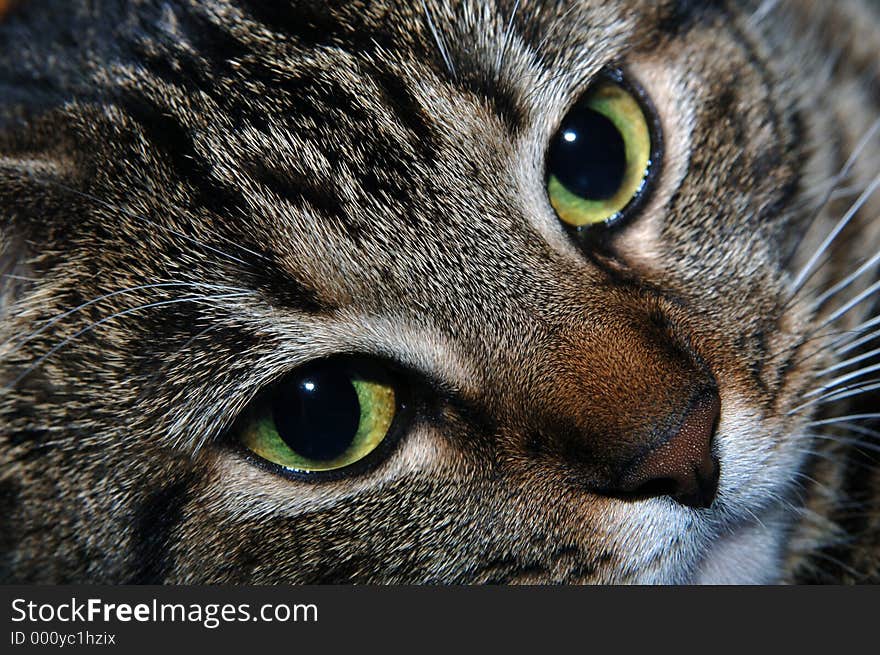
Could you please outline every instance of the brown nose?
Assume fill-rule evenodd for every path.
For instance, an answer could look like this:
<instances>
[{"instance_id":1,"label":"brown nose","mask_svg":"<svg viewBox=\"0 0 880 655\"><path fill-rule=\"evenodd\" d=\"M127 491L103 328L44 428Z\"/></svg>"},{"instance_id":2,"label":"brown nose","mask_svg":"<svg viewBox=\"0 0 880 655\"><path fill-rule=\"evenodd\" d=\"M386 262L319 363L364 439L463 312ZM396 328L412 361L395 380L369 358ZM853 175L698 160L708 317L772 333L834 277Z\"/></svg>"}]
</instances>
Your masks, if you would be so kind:
<instances>
[{"instance_id":1,"label":"brown nose","mask_svg":"<svg viewBox=\"0 0 880 655\"><path fill-rule=\"evenodd\" d=\"M666 440L662 442L625 469L621 475L615 489L609 490L625 496L644 498L668 495L683 505L690 507L709 507L716 496L720 471L718 462L712 453L712 443L720 412L720 400L716 391L701 396L694 402L676 431Z\"/></svg>"}]
</instances>

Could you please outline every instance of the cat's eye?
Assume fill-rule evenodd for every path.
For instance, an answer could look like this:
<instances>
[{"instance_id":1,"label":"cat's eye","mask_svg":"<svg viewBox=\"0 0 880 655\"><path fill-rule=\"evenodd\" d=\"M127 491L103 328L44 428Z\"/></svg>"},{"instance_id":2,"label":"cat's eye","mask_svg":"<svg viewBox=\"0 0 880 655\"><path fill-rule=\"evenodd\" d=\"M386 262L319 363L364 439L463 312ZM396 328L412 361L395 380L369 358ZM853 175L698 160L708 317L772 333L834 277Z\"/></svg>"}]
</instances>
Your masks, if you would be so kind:
<instances>
[{"instance_id":1,"label":"cat's eye","mask_svg":"<svg viewBox=\"0 0 880 655\"><path fill-rule=\"evenodd\" d=\"M550 202L558 217L566 224L576 228L616 222L645 191L651 172L655 138L653 128L640 99L619 80L603 76L589 88L564 117L550 144L547 163L547 190Z\"/></svg>"},{"instance_id":2,"label":"cat's eye","mask_svg":"<svg viewBox=\"0 0 880 655\"><path fill-rule=\"evenodd\" d=\"M347 470L370 459L388 442L392 427L402 407L392 376L379 364L346 358L317 361L295 370L260 396L245 414L237 431L241 445L263 460L294 473L317 474Z\"/></svg>"}]
</instances>

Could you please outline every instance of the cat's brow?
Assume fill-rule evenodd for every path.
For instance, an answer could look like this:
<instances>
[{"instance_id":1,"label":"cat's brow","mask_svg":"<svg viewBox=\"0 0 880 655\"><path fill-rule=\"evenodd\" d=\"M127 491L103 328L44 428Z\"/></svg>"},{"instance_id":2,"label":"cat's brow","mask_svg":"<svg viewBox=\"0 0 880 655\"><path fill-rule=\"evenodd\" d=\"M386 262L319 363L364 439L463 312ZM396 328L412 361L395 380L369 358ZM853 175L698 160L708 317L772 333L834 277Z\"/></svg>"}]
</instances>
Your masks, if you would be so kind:
<instances>
[{"instance_id":1,"label":"cat's brow","mask_svg":"<svg viewBox=\"0 0 880 655\"><path fill-rule=\"evenodd\" d=\"M351 310L340 310L335 312L332 321L322 320L306 324L314 344L319 344L327 351L314 354L324 356L344 351L358 351L383 357L396 362L425 380L432 386L454 394L474 395L482 382L475 362L452 341L438 330L426 325L418 325L396 316L366 315L362 312ZM288 334L303 328L303 322L286 330L281 327Z\"/></svg>"}]
</instances>

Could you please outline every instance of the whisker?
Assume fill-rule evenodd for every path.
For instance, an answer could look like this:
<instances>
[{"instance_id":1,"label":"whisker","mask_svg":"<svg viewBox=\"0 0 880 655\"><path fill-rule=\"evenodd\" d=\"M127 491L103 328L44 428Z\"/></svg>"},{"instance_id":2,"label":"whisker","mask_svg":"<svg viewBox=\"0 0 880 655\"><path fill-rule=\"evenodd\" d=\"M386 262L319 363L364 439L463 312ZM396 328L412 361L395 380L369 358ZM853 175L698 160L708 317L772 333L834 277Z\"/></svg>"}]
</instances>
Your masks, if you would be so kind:
<instances>
[{"instance_id":1,"label":"whisker","mask_svg":"<svg viewBox=\"0 0 880 655\"><path fill-rule=\"evenodd\" d=\"M524 99L527 101L531 101L535 95L542 92L555 81L570 76L570 71L563 71L563 72L555 74L533 88L525 94Z\"/></svg>"},{"instance_id":2,"label":"whisker","mask_svg":"<svg viewBox=\"0 0 880 655\"><path fill-rule=\"evenodd\" d=\"M847 387L829 392L800 405L789 411L786 415L793 415L805 409L818 405L828 404L851 397L860 395L880 388L880 384L875 383L880 382L880 378L873 378L869 384L864 384L854 387Z\"/></svg>"},{"instance_id":3,"label":"whisker","mask_svg":"<svg viewBox=\"0 0 880 655\"><path fill-rule=\"evenodd\" d=\"M808 554L810 558L816 558L827 561L843 570L857 580L860 580L864 578L864 574L859 572L850 565L835 557L819 549L812 549Z\"/></svg>"},{"instance_id":4,"label":"whisker","mask_svg":"<svg viewBox=\"0 0 880 655\"><path fill-rule=\"evenodd\" d=\"M833 425L851 421L872 420L880 419L880 413L866 413L854 414L826 419L817 420L810 423L811 426L828 425Z\"/></svg>"},{"instance_id":5,"label":"whisker","mask_svg":"<svg viewBox=\"0 0 880 655\"><path fill-rule=\"evenodd\" d=\"M184 352L196 341L208 333L222 326L219 324L212 324L191 337L179 348L175 352L173 356L165 358L167 359L160 368L151 377L153 380L171 366L174 361L180 354Z\"/></svg>"},{"instance_id":6,"label":"whisker","mask_svg":"<svg viewBox=\"0 0 880 655\"><path fill-rule=\"evenodd\" d=\"M867 450L871 450L872 444L862 439L855 439L831 434L816 433L802 436L807 440L818 441L815 448L809 448L798 446L794 450L807 455L817 457L829 462L838 463L844 459L848 450L857 449L867 446ZM851 465L870 470L871 464L862 462L850 461ZM810 477L810 485L815 488L820 487L830 491L828 485L821 485ZM853 502L850 506L857 507L860 503ZM830 450L835 446L840 446L838 450ZM843 503L838 506L845 506Z\"/></svg>"},{"instance_id":7,"label":"whisker","mask_svg":"<svg viewBox=\"0 0 880 655\"><path fill-rule=\"evenodd\" d=\"M779 0L763 0L758 8L751 14L747 20L747 24L752 28L754 28L779 5Z\"/></svg>"},{"instance_id":8,"label":"whisker","mask_svg":"<svg viewBox=\"0 0 880 655\"><path fill-rule=\"evenodd\" d=\"M94 298L56 316L46 321L37 329L19 341L13 350L4 355L8 357L13 354L29 341L38 336L57 323L67 317L101 301L114 297L138 291L159 288L190 287L203 288L248 293L247 289L221 285L212 285L203 283L177 282L164 282L140 285L117 290ZM10 337L0 345L0 350L13 341L17 337Z\"/></svg>"},{"instance_id":9,"label":"whisker","mask_svg":"<svg viewBox=\"0 0 880 655\"><path fill-rule=\"evenodd\" d=\"M32 363L28 368L3 389L8 391L14 388L26 377L43 363L47 359L80 336L111 320L125 316L142 310L186 302L209 304L209 301L242 297L252 294L246 293L234 293L209 296L202 296L174 299L146 304L118 312L94 322L66 338Z\"/></svg>"},{"instance_id":10,"label":"whisker","mask_svg":"<svg viewBox=\"0 0 880 655\"><path fill-rule=\"evenodd\" d=\"M862 192L864 187L853 182L852 184L838 186L831 196L831 200L838 201L838 200L851 199L857 196Z\"/></svg>"},{"instance_id":11,"label":"whisker","mask_svg":"<svg viewBox=\"0 0 880 655\"><path fill-rule=\"evenodd\" d=\"M812 487L825 490L829 490L829 487L825 484L820 482L813 477L801 471L793 471L792 476L796 479L800 479L804 480Z\"/></svg>"},{"instance_id":12,"label":"whisker","mask_svg":"<svg viewBox=\"0 0 880 655\"><path fill-rule=\"evenodd\" d=\"M814 272L814 268L819 260L824 256L832 244L853 218L867 202L880 185L880 173L871 182L831 231L812 256L797 275L792 285L792 294L797 294Z\"/></svg>"},{"instance_id":13,"label":"whisker","mask_svg":"<svg viewBox=\"0 0 880 655\"><path fill-rule=\"evenodd\" d=\"M880 132L880 117L878 117L869 127L854 147L852 152L844 164L838 176L842 179L847 176L859 157L868 146L873 138Z\"/></svg>"},{"instance_id":14,"label":"whisker","mask_svg":"<svg viewBox=\"0 0 880 655\"><path fill-rule=\"evenodd\" d=\"M54 185L72 194L96 203L114 212L121 212L134 219L153 227L188 241L201 248L244 266L248 266L248 262L229 253L209 245L184 233L165 225L160 224L144 216L138 214L124 207L117 206L92 194L78 190L56 180L33 177L36 182L48 185ZM268 258L261 254L248 249L220 235L213 234L218 238L246 253L257 257L268 262Z\"/></svg>"},{"instance_id":15,"label":"whisker","mask_svg":"<svg viewBox=\"0 0 880 655\"><path fill-rule=\"evenodd\" d=\"M839 386L844 383L876 371L880 370L880 362L849 373L838 377L826 384L806 394L804 398L808 398Z\"/></svg>"},{"instance_id":16,"label":"whisker","mask_svg":"<svg viewBox=\"0 0 880 655\"><path fill-rule=\"evenodd\" d=\"M848 340L857 339L860 345L869 341L873 338L880 335L879 331L864 336L864 331L880 323L880 317L875 317L851 329L845 330L834 330L820 334L816 334L817 330L812 330L796 343L770 353L766 358L774 359L796 350L813 341L837 337L808 354L794 361L792 365L797 366L801 365L812 358L831 351L838 355L852 349L848 344ZM846 350L840 350L841 345L847 345Z\"/></svg>"},{"instance_id":17,"label":"whisker","mask_svg":"<svg viewBox=\"0 0 880 655\"><path fill-rule=\"evenodd\" d=\"M766 497L774 503L784 506L786 510L800 516L804 510L793 503L781 493L769 492ZM803 496L798 492L796 491L799 501L803 502Z\"/></svg>"},{"instance_id":18,"label":"whisker","mask_svg":"<svg viewBox=\"0 0 880 655\"><path fill-rule=\"evenodd\" d=\"M878 252L851 274L843 280L819 296L816 300L812 310L814 312L820 309L826 301L845 289L853 282L880 262L880 252Z\"/></svg>"},{"instance_id":19,"label":"whisker","mask_svg":"<svg viewBox=\"0 0 880 655\"><path fill-rule=\"evenodd\" d=\"M578 3L573 3L570 7L559 16L538 44L535 49L539 53L541 52L549 39L554 36L556 31L560 25L564 24L565 19L575 10L579 8Z\"/></svg>"},{"instance_id":20,"label":"whisker","mask_svg":"<svg viewBox=\"0 0 880 655\"><path fill-rule=\"evenodd\" d=\"M5 273L1 275L7 278L16 280L20 281L33 282L37 282L41 281L37 278L35 278L14 274Z\"/></svg>"},{"instance_id":21,"label":"whisker","mask_svg":"<svg viewBox=\"0 0 880 655\"><path fill-rule=\"evenodd\" d=\"M766 531L767 527L759 517L752 510L745 506L742 506L742 509L746 511L762 529Z\"/></svg>"},{"instance_id":22,"label":"whisker","mask_svg":"<svg viewBox=\"0 0 880 655\"><path fill-rule=\"evenodd\" d=\"M818 335L806 336L795 343L773 352L768 355L766 359L775 359L797 350L809 343L818 340L842 335L847 336L853 330L842 330L840 331L833 331ZM799 359L794 361L793 365L800 365L814 357L834 349L835 342L830 342L820 346L820 347Z\"/></svg>"},{"instance_id":23,"label":"whisker","mask_svg":"<svg viewBox=\"0 0 880 655\"><path fill-rule=\"evenodd\" d=\"M429 29L432 34L442 58L446 66L453 78L456 78L456 71L444 41L441 35L436 27L429 9L425 0L421 0L421 2Z\"/></svg>"},{"instance_id":24,"label":"whisker","mask_svg":"<svg viewBox=\"0 0 880 655\"><path fill-rule=\"evenodd\" d=\"M813 335L817 331L836 321L842 317L865 300L869 298L880 289L880 279L834 312L828 317L818 326L807 334Z\"/></svg>"},{"instance_id":25,"label":"whisker","mask_svg":"<svg viewBox=\"0 0 880 655\"><path fill-rule=\"evenodd\" d=\"M792 251L789 260L799 250L801 241L815 222L820 216L835 192L839 189L841 184L849 174L861 155L866 149L880 128L880 118L877 118L857 143L849 157L837 173L831 180L824 194L806 222L806 226ZM796 299L807 280L805 279L794 286L787 304L792 302Z\"/></svg>"},{"instance_id":26,"label":"whisker","mask_svg":"<svg viewBox=\"0 0 880 655\"><path fill-rule=\"evenodd\" d=\"M798 447L792 450L798 453L811 457L815 457L834 462L839 460L839 456L832 452L827 452L820 449L815 449Z\"/></svg>"},{"instance_id":27,"label":"whisker","mask_svg":"<svg viewBox=\"0 0 880 655\"><path fill-rule=\"evenodd\" d=\"M880 431L875 430L856 424L845 422L838 424L849 430L862 434L876 438L880 438Z\"/></svg>"},{"instance_id":28,"label":"whisker","mask_svg":"<svg viewBox=\"0 0 880 655\"><path fill-rule=\"evenodd\" d=\"M856 328L857 335L848 335L840 339L835 342L835 350L838 355L842 355L877 338L880 334L880 330L875 330L865 334L864 330L874 326L880 323L880 315L862 324L863 327Z\"/></svg>"},{"instance_id":29,"label":"whisker","mask_svg":"<svg viewBox=\"0 0 880 655\"><path fill-rule=\"evenodd\" d=\"M869 440L862 438L837 434L823 433L810 433L811 438L836 444L849 447L854 446L864 446L880 448L880 444L876 444Z\"/></svg>"},{"instance_id":30,"label":"whisker","mask_svg":"<svg viewBox=\"0 0 880 655\"><path fill-rule=\"evenodd\" d=\"M880 348L878 348L843 361L842 361L824 369L816 374L819 378L838 370L846 368L852 365L880 354Z\"/></svg>"},{"instance_id":31,"label":"whisker","mask_svg":"<svg viewBox=\"0 0 880 655\"><path fill-rule=\"evenodd\" d=\"M499 50L496 62L496 72L500 75L502 68L503 60L508 48L510 39L512 35L512 30L515 17L520 5L520 0L516 0L512 9L505 31L502 44Z\"/></svg>"}]
</instances>

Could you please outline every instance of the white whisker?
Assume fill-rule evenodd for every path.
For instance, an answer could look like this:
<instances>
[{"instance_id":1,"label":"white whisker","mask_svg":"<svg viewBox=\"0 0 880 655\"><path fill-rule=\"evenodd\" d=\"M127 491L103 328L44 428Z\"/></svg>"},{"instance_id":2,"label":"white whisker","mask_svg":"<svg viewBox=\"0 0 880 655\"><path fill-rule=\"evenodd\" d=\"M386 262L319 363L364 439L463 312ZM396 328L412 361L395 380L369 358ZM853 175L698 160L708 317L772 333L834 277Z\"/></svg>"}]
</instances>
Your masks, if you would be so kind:
<instances>
[{"instance_id":1,"label":"white whisker","mask_svg":"<svg viewBox=\"0 0 880 655\"><path fill-rule=\"evenodd\" d=\"M5 391L16 387L24 378L41 365L44 361L80 336L111 320L125 316L142 310L186 302L209 304L210 301L234 298L251 295L247 293L232 293L210 296L203 296L180 298L146 304L118 312L94 322L63 340L43 355L35 360L30 366L11 383L5 387Z\"/></svg>"},{"instance_id":2,"label":"white whisker","mask_svg":"<svg viewBox=\"0 0 880 655\"><path fill-rule=\"evenodd\" d=\"M140 285L121 289L96 297L58 315L46 321L37 329L18 341L14 349L4 355L7 357L14 353L25 344L65 318L101 301L114 297L139 291L160 288L191 287L248 293L247 289L222 285L215 285L203 283L187 282L165 282ZM16 338L12 336L0 345L0 349L6 346Z\"/></svg>"},{"instance_id":3,"label":"white whisker","mask_svg":"<svg viewBox=\"0 0 880 655\"><path fill-rule=\"evenodd\" d=\"M817 263L822 258L839 235L870 198L880 185L880 173L871 182L850 208L838 222L805 265L796 277L792 285L792 293L796 294L812 274Z\"/></svg>"},{"instance_id":4,"label":"white whisker","mask_svg":"<svg viewBox=\"0 0 880 655\"><path fill-rule=\"evenodd\" d=\"M429 9L425 0L421 0L421 2L429 29L432 34L440 53L447 68L452 76L456 78L456 71L444 41L441 35L436 27Z\"/></svg>"},{"instance_id":5,"label":"white whisker","mask_svg":"<svg viewBox=\"0 0 880 655\"><path fill-rule=\"evenodd\" d=\"M815 221L820 217L823 210L848 175L860 156L880 129L880 117L871 125L856 145L851 154L839 171L835 174L806 224L806 228L803 232L802 236L806 234ZM790 295L789 302L794 301L805 284L806 278L799 284L795 285ZM799 249L799 245L793 249L795 253Z\"/></svg>"},{"instance_id":6,"label":"white whisker","mask_svg":"<svg viewBox=\"0 0 880 655\"><path fill-rule=\"evenodd\" d=\"M880 444L873 443L864 439L849 437L838 435L815 435L817 438L834 442L852 448L859 448L874 452L880 452Z\"/></svg>"},{"instance_id":7,"label":"white whisker","mask_svg":"<svg viewBox=\"0 0 880 655\"><path fill-rule=\"evenodd\" d=\"M138 214L124 207L117 206L94 195L74 188L55 180L51 180L34 177L35 182L43 184L56 186L68 192L96 203L114 212L120 212L136 220L190 242L199 247L247 267L246 261L229 253L209 245L191 236ZM229 243L244 252L263 260L268 260L265 256L244 247L220 235L214 235L225 242Z\"/></svg>"},{"instance_id":8,"label":"white whisker","mask_svg":"<svg viewBox=\"0 0 880 655\"><path fill-rule=\"evenodd\" d=\"M855 379L876 371L880 370L880 364L874 364L838 377L826 384L806 394L804 398L808 398L820 394L825 391L833 389L848 381Z\"/></svg>"},{"instance_id":9,"label":"white whisker","mask_svg":"<svg viewBox=\"0 0 880 655\"><path fill-rule=\"evenodd\" d=\"M878 348L835 364L817 373L817 376L823 377L835 371L840 370L880 354L880 348Z\"/></svg>"},{"instance_id":10,"label":"white whisker","mask_svg":"<svg viewBox=\"0 0 880 655\"><path fill-rule=\"evenodd\" d=\"M510 15L503 38L503 41L498 53L496 61L496 70L500 75L502 68L503 60L508 48L510 39L512 35L512 31L514 20L520 4L520 0L516 0Z\"/></svg>"},{"instance_id":11,"label":"white whisker","mask_svg":"<svg viewBox=\"0 0 880 655\"><path fill-rule=\"evenodd\" d=\"M880 118L877 118L869 127L860 139L856 144L851 154L846 161L837 176L841 179L846 177L860 156L880 130Z\"/></svg>"},{"instance_id":12,"label":"white whisker","mask_svg":"<svg viewBox=\"0 0 880 655\"><path fill-rule=\"evenodd\" d=\"M879 337L880 337L880 330L875 330L865 334L864 329L870 328L880 323L880 315L862 324L864 328L856 328L857 335L848 335L836 341L833 345L838 356L842 355Z\"/></svg>"},{"instance_id":13,"label":"white whisker","mask_svg":"<svg viewBox=\"0 0 880 655\"><path fill-rule=\"evenodd\" d=\"M834 312L821 323L814 331L821 329L834 322L842 317L865 300L869 298L880 289L880 279Z\"/></svg>"},{"instance_id":14,"label":"white whisker","mask_svg":"<svg viewBox=\"0 0 880 655\"><path fill-rule=\"evenodd\" d=\"M857 580L862 580L865 576L865 574L858 571L851 566L840 559L829 554L819 549L812 549L810 552L810 557L812 557L827 561L843 570ZM845 541L841 543L846 543Z\"/></svg>"},{"instance_id":15,"label":"white whisker","mask_svg":"<svg viewBox=\"0 0 880 655\"><path fill-rule=\"evenodd\" d=\"M758 24L778 6L780 0L763 0L758 8L748 18L747 23L751 29L756 28Z\"/></svg>"},{"instance_id":16,"label":"white whisker","mask_svg":"<svg viewBox=\"0 0 880 655\"><path fill-rule=\"evenodd\" d=\"M558 17L539 43L538 44L535 49L539 54L543 49L549 39L553 36L560 25L564 24L565 19L575 10L580 8L577 3L574 3Z\"/></svg>"},{"instance_id":17,"label":"white whisker","mask_svg":"<svg viewBox=\"0 0 880 655\"><path fill-rule=\"evenodd\" d=\"M826 425L832 425L857 420L873 420L880 419L880 413L863 413L859 414L854 414L838 417L817 420L810 423L811 426Z\"/></svg>"},{"instance_id":18,"label":"white whisker","mask_svg":"<svg viewBox=\"0 0 880 655\"><path fill-rule=\"evenodd\" d=\"M34 282L38 282L41 281L37 278L28 277L20 275L14 274L4 273L3 276L7 278L21 281Z\"/></svg>"},{"instance_id":19,"label":"white whisker","mask_svg":"<svg viewBox=\"0 0 880 655\"><path fill-rule=\"evenodd\" d=\"M875 390L880 389L880 378L874 378L868 383L853 387L847 387L829 392L800 405L789 411L786 415L793 415L805 409L818 405L828 404Z\"/></svg>"},{"instance_id":20,"label":"white whisker","mask_svg":"<svg viewBox=\"0 0 880 655\"><path fill-rule=\"evenodd\" d=\"M864 335L864 331L880 322L879 316L849 330L837 330L820 334L814 334L824 326L821 326L807 333L807 338L772 355L774 358L801 347L807 343L819 339L826 339L830 337L837 337L797 360L795 365L801 365L813 358L831 351L838 357L856 347L870 341L880 335L880 330ZM855 338L856 344L848 345Z\"/></svg>"},{"instance_id":21,"label":"white whisker","mask_svg":"<svg viewBox=\"0 0 880 655\"><path fill-rule=\"evenodd\" d=\"M839 424L849 430L857 432L864 435L869 436L876 438L880 438L880 432L860 425L851 423L844 422Z\"/></svg>"},{"instance_id":22,"label":"white whisker","mask_svg":"<svg viewBox=\"0 0 880 655\"><path fill-rule=\"evenodd\" d=\"M862 265L854 272L843 280L825 292L816 299L813 310L814 311L823 305L829 299L845 289L853 282L860 277L866 272L875 267L880 261L880 251Z\"/></svg>"}]
</instances>

